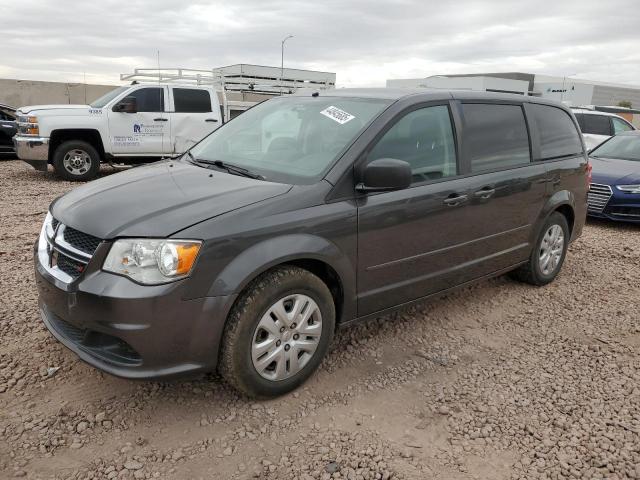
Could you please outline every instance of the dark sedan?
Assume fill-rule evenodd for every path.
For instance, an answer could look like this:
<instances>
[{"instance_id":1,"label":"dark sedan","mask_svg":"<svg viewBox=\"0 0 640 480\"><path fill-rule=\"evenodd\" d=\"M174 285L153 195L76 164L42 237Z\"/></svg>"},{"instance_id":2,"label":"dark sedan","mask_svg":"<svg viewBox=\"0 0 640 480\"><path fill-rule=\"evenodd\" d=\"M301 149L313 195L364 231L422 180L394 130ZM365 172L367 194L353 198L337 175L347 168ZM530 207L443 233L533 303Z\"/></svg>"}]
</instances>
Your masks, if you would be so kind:
<instances>
[{"instance_id":1,"label":"dark sedan","mask_svg":"<svg viewBox=\"0 0 640 480\"><path fill-rule=\"evenodd\" d=\"M7 105L0 104L0 154L11 154L15 153L13 141L13 136L17 133L16 114L16 109Z\"/></svg>"},{"instance_id":2,"label":"dark sedan","mask_svg":"<svg viewBox=\"0 0 640 480\"><path fill-rule=\"evenodd\" d=\"M593 177L588 196L588 214L595 217L607 218L613 220L640 223L640 131L629 131L617 135L608 140L592 151L590 155L593 169Z\"/></svg>"}]
</instances>

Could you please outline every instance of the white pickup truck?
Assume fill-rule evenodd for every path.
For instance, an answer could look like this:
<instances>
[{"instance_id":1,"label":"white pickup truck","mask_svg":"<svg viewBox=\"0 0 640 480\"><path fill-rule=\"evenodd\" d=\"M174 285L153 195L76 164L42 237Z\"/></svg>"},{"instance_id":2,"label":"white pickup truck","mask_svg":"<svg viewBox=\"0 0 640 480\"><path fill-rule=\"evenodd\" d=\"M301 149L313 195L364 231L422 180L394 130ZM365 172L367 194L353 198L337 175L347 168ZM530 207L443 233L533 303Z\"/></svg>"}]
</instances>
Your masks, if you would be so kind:
<instances>
[{"instance_id":1,"label":"white pickup truck","mask_svg":"<svg viewBox=\"0 0 640 480\"><path fill-rule=\"evenodd\" d=\"M89 105L45 105L21 107L17 112L18 132L14 139L17 156L39 170L47 170L50 163L58 175L66 180L85 181L96 176L101 162L129 163L147 159L180 155L223 123L222 111L216 90L211 86L170 84L136 84L117 88Z\"/></svg>"}]
</instances>

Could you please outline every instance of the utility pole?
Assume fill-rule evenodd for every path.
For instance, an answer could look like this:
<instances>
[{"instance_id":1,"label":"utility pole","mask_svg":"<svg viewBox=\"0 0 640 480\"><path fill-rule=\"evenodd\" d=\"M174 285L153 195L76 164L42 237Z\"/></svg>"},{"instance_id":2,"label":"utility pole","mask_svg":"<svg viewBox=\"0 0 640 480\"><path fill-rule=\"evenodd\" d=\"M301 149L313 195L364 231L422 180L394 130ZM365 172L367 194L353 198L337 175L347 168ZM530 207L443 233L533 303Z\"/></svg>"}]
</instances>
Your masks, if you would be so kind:
<instances>
[{"instance_id":1,"label":"utility pole","mask_svg":"<svg viewBox=\"0 0 640 480\"><path fill-rule=\"evenodd\" d=\"M281 65L280 86L280 95L284 94L283 93L283 88L282 82L283 84L284 68L284 47L285 43L288 39L293 38L293 35L288 35L282 40L281 45Z\"/></svg>"}]
</instances>

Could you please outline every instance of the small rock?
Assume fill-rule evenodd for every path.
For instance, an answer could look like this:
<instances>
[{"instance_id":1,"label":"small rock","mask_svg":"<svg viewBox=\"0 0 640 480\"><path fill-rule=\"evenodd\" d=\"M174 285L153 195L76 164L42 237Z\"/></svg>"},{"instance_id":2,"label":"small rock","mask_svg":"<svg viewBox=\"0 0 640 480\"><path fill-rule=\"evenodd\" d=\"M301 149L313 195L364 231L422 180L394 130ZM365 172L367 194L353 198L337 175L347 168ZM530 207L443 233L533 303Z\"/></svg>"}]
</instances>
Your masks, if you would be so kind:
<instances>
[{"instance_id":1,"label":"small rock","mask_svg":"<svg viewBox=\"0 0 640 480\"><path fill-rule=\"evenodd\" d=\"M124 463L124 467L128 470L138 470L142 468L143 464L135 460L130 460Z\"/></svg>"}]
</instances>

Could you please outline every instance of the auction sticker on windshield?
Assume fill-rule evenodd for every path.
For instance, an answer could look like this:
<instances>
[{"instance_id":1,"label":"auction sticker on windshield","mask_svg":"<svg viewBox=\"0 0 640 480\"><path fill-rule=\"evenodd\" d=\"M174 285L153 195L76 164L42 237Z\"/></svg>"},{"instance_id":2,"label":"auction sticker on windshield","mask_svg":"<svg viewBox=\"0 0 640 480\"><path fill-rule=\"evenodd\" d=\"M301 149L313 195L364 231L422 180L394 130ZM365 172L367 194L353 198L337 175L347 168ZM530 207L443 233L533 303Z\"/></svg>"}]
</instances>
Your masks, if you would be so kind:
<instances>
[{"instance_id":1,"label":"auction sticker on windshield","mask_svg":"<svg viewBox=\"0 0 640 480\"><path fill-rule=\"evenodd\" d=\"M356 117L334 106L329 106L324 110L319 113L341 124L345 124Z\"/></svg>"}]
</instances>

